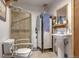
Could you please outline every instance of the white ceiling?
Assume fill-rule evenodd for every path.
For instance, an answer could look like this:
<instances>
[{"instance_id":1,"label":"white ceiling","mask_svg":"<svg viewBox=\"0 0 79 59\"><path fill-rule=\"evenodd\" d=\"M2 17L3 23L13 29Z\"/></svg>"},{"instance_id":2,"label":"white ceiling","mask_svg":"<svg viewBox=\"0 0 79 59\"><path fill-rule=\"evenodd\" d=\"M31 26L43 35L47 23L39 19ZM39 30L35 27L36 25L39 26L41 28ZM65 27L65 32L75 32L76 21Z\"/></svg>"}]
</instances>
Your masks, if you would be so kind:
<instances>
[{"instance_id":1,"label":"white ceiling","mask_svg":"<svg viewBox=\"0 0 79 59\"><path fill-rule=\"evenodd\" d=\"M60 2L65 0L18 0L18 1L13 3L13 5L21 7L25 9L34 10L41 10L43 4L48 4L49 9L54 5L55 5Z\"/></svg>"},{"instance_id":2,"label":"white ceiling","mask_svg":"<svg viewBox=\"0 0 79 59\"><path fill-rule=\"evenodd\" d=\"M50 5L55 3L59 1L62 1L60 0L19 0L17 1L17 5L20 4L25 4L23 5L27 4L26 5L39 6L43 6L41 5L46 4Z\"/></svg>"},{"instance_id":3,"label":"white ceiling","mask_svg":"<svg viewBox=\"0 0 79 59\"><path fill-rule=\"evenodd\" d=\"M55 0L19 0L17 1L25 4L36 5L41 5L45 3L49 4L53 1Z\"/></svg>"}]
</instances>

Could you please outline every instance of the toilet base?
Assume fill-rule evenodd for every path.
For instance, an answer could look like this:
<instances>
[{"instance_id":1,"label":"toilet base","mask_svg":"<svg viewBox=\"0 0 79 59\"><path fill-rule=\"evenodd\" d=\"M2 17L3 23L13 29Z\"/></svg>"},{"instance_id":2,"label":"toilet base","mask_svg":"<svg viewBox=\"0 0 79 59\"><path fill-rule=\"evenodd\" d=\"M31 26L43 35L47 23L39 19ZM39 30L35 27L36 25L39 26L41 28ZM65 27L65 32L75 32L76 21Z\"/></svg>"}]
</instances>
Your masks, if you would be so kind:
<instances>
[{"instance_id":1,"label":"toilet base","mask_svg":"<svg viewBox=\"0 0 79 59\"><path fill-rule=\"evenodd\" d=\"M16 58L30 58L32 54L32 52L29 53L29 54L17 55L13 56Z\"/></svg>"}]
</instances>

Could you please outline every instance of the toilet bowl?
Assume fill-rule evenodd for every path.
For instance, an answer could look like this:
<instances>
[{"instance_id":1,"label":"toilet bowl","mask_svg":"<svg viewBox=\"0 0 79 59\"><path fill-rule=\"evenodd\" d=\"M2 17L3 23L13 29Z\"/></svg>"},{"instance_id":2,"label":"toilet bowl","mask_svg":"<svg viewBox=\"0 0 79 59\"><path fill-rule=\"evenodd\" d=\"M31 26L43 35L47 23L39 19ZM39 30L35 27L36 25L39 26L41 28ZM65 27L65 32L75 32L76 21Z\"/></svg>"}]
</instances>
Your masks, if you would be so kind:
<instances>
[{"instance_id":1,"label":"toilet bowl","mask_svg":"<svg viewBox=\"0 0 79 59\"><path fill-rule=\"evenodd\" d=\"M15 53L15 57L18 58L29 58L31 56L32 52L30 48L22 48L17 50L13 53Z\"/></svg>"}]
</instances>

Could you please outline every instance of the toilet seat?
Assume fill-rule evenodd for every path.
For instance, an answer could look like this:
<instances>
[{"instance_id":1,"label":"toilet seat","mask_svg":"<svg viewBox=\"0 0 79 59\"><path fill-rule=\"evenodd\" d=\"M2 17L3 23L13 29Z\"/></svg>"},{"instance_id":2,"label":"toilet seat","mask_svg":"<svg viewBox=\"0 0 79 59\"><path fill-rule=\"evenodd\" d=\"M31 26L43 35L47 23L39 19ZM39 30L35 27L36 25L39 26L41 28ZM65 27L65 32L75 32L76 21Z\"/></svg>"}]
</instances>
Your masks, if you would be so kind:
<instances>
[{"instance_id":1,"label":"toilet seat","mask_svg":"<svg viewBox=\"0 0 79 59\"><path fill-rule=\"evenodd\" d=\"M22 48L20 49L19 49L15 51L15 55L21 57L27 57L31 55L31 49L29 48Z\"/></svg>"}]
</instances>

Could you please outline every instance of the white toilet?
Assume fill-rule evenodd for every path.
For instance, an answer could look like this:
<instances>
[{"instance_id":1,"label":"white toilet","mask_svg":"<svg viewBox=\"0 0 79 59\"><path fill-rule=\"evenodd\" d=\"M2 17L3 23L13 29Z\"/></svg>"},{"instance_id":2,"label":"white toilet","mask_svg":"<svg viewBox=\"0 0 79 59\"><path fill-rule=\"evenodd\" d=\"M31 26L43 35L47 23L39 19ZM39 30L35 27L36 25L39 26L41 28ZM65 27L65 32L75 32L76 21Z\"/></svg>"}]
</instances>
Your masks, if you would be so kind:
<instances>
[{"instance_id":1,"label":"white toilet","mask_svg":"<svg viewBox=\"0 0 79 59\"><path fill-rule=\"evenodd\" d=\"M18 44L19 46L22 45L28 45L32 46L32 43L23 43L21 41L23 40L23 41L27 40L28 42L29 39L20 39L16 41L19 42L21 42L21 43L18 43L14 44L13 48L14 47L13 53L14 57L19 58L29 58L31 55L32 51L31 47L27 48L29 47L22 48L18 48ZM15 46L16 46L16 47L15 48Z\"/></svg>"},{"instance_id":2,"label":"white toilet","mask_svg":"<svg viewBox=\"0 0 79 59\"><path fill-rule=\"evenodd\" d=\"M17 50L13 53L15 53L15 57L18 58L27 58L31 57L32 52L30 48L22 48Z\"/></svg>"}]
</instances>

